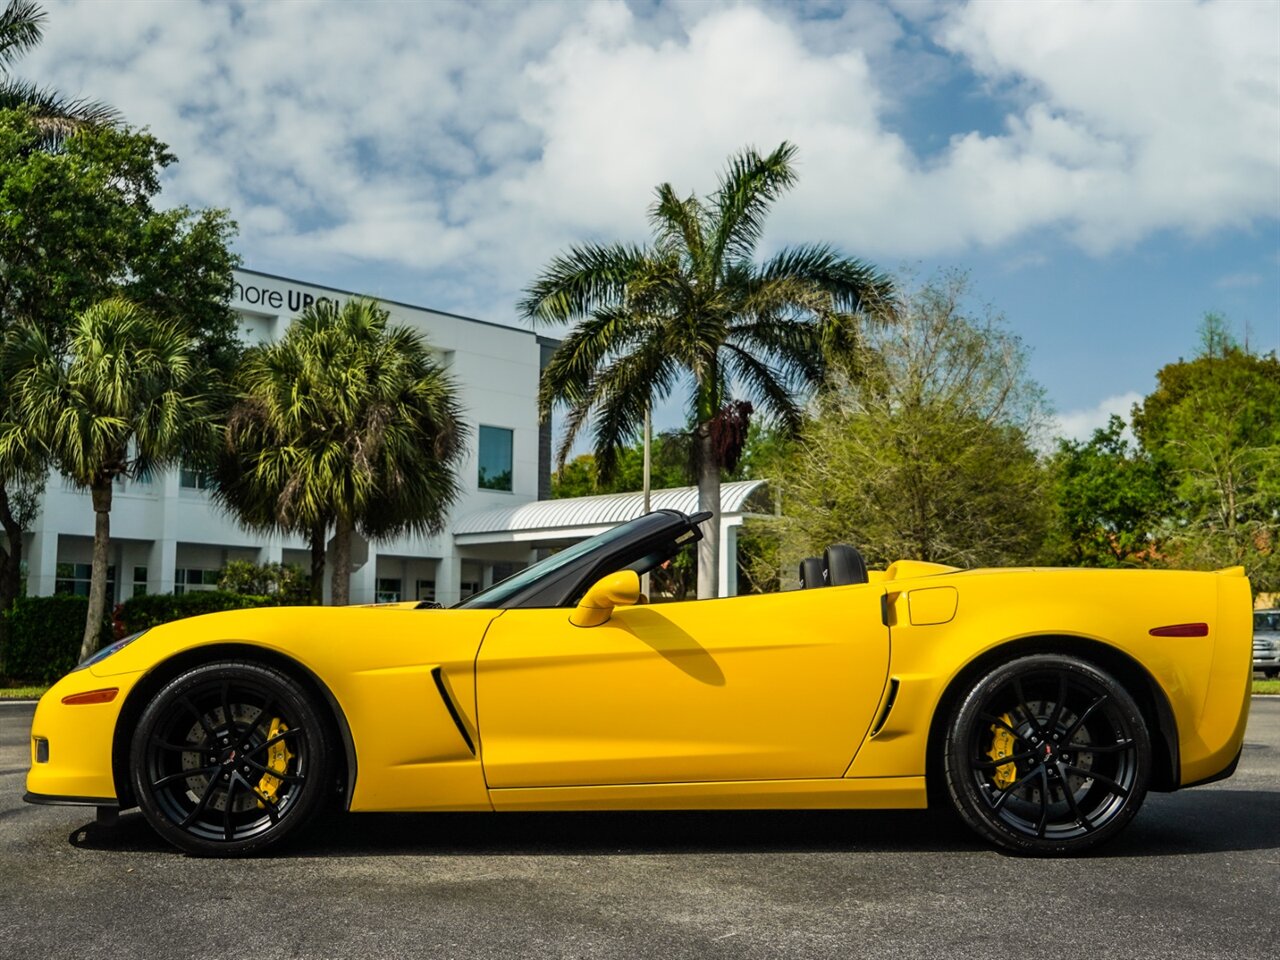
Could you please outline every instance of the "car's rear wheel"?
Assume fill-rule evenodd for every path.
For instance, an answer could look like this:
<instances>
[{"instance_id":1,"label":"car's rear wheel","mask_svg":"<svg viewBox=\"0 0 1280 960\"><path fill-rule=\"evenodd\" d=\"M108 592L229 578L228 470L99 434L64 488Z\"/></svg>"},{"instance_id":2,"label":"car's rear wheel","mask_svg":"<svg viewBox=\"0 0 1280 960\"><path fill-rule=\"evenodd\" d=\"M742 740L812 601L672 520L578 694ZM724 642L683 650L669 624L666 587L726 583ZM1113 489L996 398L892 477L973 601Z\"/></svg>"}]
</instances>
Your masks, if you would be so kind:
<instances>
[{"instance_id":1,"label":"car's rear wheel","mask_svg":"<svg viewBox=\"0 0 1280 960\"><path fill-rule=\"evenodd\" d=\"M132 741L130 777L144 816L163 837L186 852L200 855L235 856L261 851L300 829L316 814L328 793L331 765L326 723L302 687L285 673L258 663L223 661L198 666L169 681L143 710Z\"/></svg>"},{"instance_id":2,"label":"car's rear wheel","mask_svg":"<svg viewBox=\"0 0 1280 960\"><path fill-rule=\"evenodd\" d=\"M976 681L956 704L950 721L945 750L945 780L951 799L962 819L982 836L1003 847L1036 856L1076 853L1114 836L1134 817L1143 802L1150 778L1152 754L1148 729L1135 700L1115 678L1091 663L1067 655L1043 654L1020 658L1000 665Z\"/></svg>"}]
</instances>

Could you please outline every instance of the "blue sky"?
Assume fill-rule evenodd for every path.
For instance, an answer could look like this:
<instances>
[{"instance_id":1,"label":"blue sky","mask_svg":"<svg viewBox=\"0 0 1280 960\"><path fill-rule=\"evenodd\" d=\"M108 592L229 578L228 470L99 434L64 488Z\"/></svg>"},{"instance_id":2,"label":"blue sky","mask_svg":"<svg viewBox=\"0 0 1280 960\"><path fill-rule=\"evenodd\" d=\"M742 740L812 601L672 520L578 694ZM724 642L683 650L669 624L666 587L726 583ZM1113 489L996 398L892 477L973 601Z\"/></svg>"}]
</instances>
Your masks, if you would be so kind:
<instances>
[{"instance_id":1,"label":"blue sky","mask_svg":"<svg viewBox=\"0 0 1280 960\"><path fill-rule=\"evenodd\" d=\"M801 183L775 210L765 248L821 238L891 270L968 269L975 298L998 309L1031 350L1031 373L1045 386L1064 433L1081 435L1152 388L1158 367L1192 353L1203 313L1219 310L1261 350L1280 349L1280 3L837 3L599 2L565 3L107 3L51 3L45 44L20 64L24 75L109 102L171 144L182 161L166 179L166 199L229 208L242 227L238 248L249 267L514 324L518 292L552 254L582 238L643 240L652 186L667 179L683 192L711 190L724 158L747 143L769 149L785 138L798 144Z\"/></svg>"}]
</instances>

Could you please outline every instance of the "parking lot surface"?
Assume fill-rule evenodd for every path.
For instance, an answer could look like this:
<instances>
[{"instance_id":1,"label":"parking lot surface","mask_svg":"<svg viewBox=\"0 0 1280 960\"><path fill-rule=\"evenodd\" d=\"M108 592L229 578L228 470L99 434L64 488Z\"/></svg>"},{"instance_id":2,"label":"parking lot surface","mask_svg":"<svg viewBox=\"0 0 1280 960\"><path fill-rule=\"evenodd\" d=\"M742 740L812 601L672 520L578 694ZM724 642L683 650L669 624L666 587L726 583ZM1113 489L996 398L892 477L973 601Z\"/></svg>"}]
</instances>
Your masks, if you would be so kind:
<instances>
[{"instance_id":1,"label":"parking lot surface","mask_svg":"<svg viewBox=\"0 0 1280 960\"><path fill-rule=\"evenodd\" d=\"M1153 794L1124 836L1092 857L1059 861L1028 860L998 853L972 837L946 812L362 815L334 816L301 842L274 856L245 861L193 860L166 847L133 811L111 829L92 824L92 810L22 804L32 706L0 704L0 958L476 958L791 958L922 957L1072 959L1107 957L1275 957L1280 949L1280 698L1254 698L1242 763L1226 782L1169 795Z\"/></svg>"}]
</instances>

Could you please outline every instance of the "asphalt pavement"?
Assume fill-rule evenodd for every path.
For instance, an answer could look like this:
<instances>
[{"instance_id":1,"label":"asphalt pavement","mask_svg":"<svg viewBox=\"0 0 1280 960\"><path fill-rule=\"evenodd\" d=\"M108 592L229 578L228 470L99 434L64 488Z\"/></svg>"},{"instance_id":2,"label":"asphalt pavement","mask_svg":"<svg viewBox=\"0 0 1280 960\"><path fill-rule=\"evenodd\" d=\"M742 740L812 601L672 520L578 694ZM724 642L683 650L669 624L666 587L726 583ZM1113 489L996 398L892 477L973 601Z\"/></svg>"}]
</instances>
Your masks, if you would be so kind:
<instances>
[{"instance_id":1,"label":"asphalt pavement","mask_svg":"<svg viewBox=\"0 0 1280 960\"><path fill-rule=\"evenodd\" d=\"M301 843L274 856L238 862L188 858L163 845L136 812L124 814L113 829L92 824L92 811L22 804L32 706L0 705L0 960L23 958L461 958L697 958L701 960L772 958L1119 958L1275 957L1280 954L1280 698L1254 698L1244 754L1237 775L1225 782L1169 795L1152 794L1137 819L1119 839L1091 857L1053 861L1023 859L994 851L972 837L946 812L335 815Z\"/></svg>"}]
</instances>

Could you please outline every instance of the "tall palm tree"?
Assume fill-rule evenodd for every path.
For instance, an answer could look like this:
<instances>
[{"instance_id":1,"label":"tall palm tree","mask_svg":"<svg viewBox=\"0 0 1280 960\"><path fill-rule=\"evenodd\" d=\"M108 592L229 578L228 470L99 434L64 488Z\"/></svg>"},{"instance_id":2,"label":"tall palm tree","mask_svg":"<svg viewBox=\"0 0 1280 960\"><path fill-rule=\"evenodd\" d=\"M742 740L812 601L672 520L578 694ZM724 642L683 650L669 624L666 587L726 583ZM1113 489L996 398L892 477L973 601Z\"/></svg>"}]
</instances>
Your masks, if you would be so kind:
<instances>
[{"instance_id":1,"label":"tall palm tree","mask_svg":"<svg viewBox=\"0 0 1280 960\"><path fill-rule=\"evenodd\" d=\"M50 146L55 147L64 139L83 127L115 124L120 118L115 109L99 102L83 98L67 99L50 88L14 77L11 72L12 64L41 41L46 14L34 0L9 0L0 17L0 109L27 109L43 132Z\"/></svg>"},{"instance_id":2,"label":"tall palm tree","mask_svg":"<svg viewBox=\"0 0 1280 960\"><path fill-rule=\"evenodd\" d=\"M371 300L354 299L341 306L326 299L306 307L279 342L255 348L246 355L238 375L238 399L229 420L225 458L218 471L217 496L246 526L301 533L312 540L314 591L317 550L322 564L324 536L331 523L334 533L332 601L337 605L349 602L352 534L358 530L372 539L387 539L406 533L439 534L461 489L455 471L465 451L466 431L452 380L434 359L422 335L403 326L388 326L389 313Z\"/></svg>"},{"instance_id":3,"label":"tall palm tree","mask_svg":"<svg viewBox=\"0 0 1280 960\"><path fill-rule=\"evenodd\" d=\"M177 461L184 450L207 442L209 400L200 393L201 374L195 342L172 323L159 321L126 299L116 297L101 302L81 313L74 321L65 353L53 347L43 331L30 323L16 329L9 357L11 394L17 423L0 426L0 456L19 444L39 442L68 481L90 492L95 522L89 608L80 656L87 657L97 647L105 608L113 485L119 478L137 478Z\"/></svg>"},{"instance_id":4,"label":"tall palm tree","mask_svg":"<svg viewBox=\"0 0 1280 960\"><path fill-rule=\"evenodd\" d=\"M670 184L659 185L649 216L654 233L651 245L586 244L553 259L529 288L520 308L534 323L575 324L544 370L539 402L544 419L561 402L569 407L560 463L587 422L592 422L597 468L606 478L614 468L618 449L634 437L651 405L686 385L698 470L699 508L714 515L698 548L698 596L713 597L717 591L720 468L742 438L745 405L731 400L735 390L744 392L757 408L789 431L800 426L805 394L823 381L828 360L852 351L861 314L880 311L893 295L888 276L821 243L785 248L760 265L754 259L769 208L795 182L793 145L785 142L766 157L749 148L731 158L714 194L680 198Z\"/></svg>"}]
</instances>

